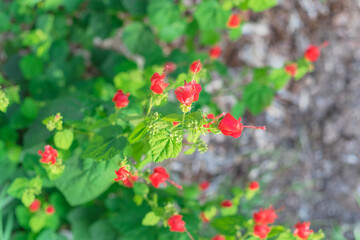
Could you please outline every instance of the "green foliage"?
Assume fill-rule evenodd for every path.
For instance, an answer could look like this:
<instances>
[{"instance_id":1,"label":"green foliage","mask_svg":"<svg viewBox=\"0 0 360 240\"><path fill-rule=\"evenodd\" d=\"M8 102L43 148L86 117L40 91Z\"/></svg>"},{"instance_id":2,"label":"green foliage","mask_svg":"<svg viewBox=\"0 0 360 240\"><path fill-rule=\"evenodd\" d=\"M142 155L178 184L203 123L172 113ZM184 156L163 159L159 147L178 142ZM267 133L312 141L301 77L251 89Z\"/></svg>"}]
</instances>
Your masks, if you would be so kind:
<instances>
[{"instance_id":1,"label":"green foliage","mask_svg":"<svg viewBox=\"0 0 360 240\"><path fill-rule=\"evenodd\" d=\"M170 158L174 158L178 156L181 151L182 147L181 136L178 135L178 132L168 132L167 130L163 130L152 136L151 135L149 143L151 147L151 152L153 161L156 162L160 162L166 159Z\"/></svg>"},{"instance_id":2,"label":"green foliage","mask_svg":"<svg viewBox=\"0 0 360 240\"><path fill-rule=\"evenodd\" d=\"M39 178L33 178L29 180L30 179L24 178L16 178L12 184L10 186L7 192L10 195L17 198L21 199L21 200L25 206L29 206L35 199L36 195L40 194L42 186L42 180Z\"/></svg>"},{"instance_id":3,"label":"green foliage","mask_svg":"<svg viewBox=\"0 0 360 240\"><path fill-rule=\"evenodd\" d=\"M55 134L54 139L55 146L58 148L66 150L70 148L74 139L74 135L72 131L70 130L62 130L64 131L60 131Z\"/></svg>"}]
</instances>

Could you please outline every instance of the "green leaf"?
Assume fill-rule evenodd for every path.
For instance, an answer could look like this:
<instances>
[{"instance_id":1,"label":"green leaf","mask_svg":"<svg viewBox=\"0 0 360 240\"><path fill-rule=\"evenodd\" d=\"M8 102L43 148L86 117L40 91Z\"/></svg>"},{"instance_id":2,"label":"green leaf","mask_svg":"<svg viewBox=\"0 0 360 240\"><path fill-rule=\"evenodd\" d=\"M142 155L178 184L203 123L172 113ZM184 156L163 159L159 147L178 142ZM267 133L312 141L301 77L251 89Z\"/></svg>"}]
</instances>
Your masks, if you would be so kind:
<instances>
[{"instance_id":1,"label":"green leaf","mask_svg":"<svg viewBox=\"0 0 360 240\"><path fill-rule=\"evenodd\" d=\"M40 58L39 58L33 55L28 55L24 57L23 57L20 62L20 68L24 76L27 80L30 80L35 78L39 76L43 73L43 67L44 69L43 62Z\"/></svg>"},{"instance_id":2,"label":"green leaf","mask_svg":"<svg viewBox=\"0 0 360 240\"><path fill-rule=\"evenodd\" d=\"M23 116L27 118L32 120L36 118L38 114L39 110L39 108L36 102L36 101L31 98L25 98L25 99L21 106L20 111Z\"/></svg>"},{"instance_id":3,"label":"green leaf","mask_svg":"<svg viewBox=\"0 0 360 240\"><path fill-rule=\"evenodd\" d=\"M272 226L271 229L270 233L268 235L269 238L277 236L285 231L286 231L285 227L281 226Z\"/></svg>"},{"instance_id":4,"label":"green leaf","mask_svg":"<svg viewBox=\"0 0 360 240\"><path fill-rule=\"evenodd\" d=\"M148 129L146 122L140 122L135 128L130 135L128 139L129 143L132 144L140 142L142 140L143 140L147 133Z\"/></svg>"},{"instance_id":5,"label":"green leaf","mask_svg":"<svg viewBox=\"0 0 360 240\"><path fill-rule=\"evenodd\" d=\"M90 229L90 233L93 240L117 240L118 238L118 233L111 225L107 219L100 219L91 225Z\"/></svg>"},{"instance_id":6,"label":"green leaf","mask_svg":"<svg viewBox=\"0 0 360 240\"><path fill-rule=\"evenodd\" d=\"M10 28L10 17L3 12L0 12L0 33L6 31Z\"/></svg>"},{"instance_id":7,"label":"green leaf","mask_svg":"<svg viewBox=\"0 0 360 240\"><path fill-rule=\"evenodd\" d=\"M72 143L74 139L74 135L72 131L67 129L66 130L60 131L55 134L54 138L54 142L57 148L64 149L64 150L68 150L72 144Z\"/></svg>"},{"instance_id":8,"label":"green leaf","mask_svg":"<svg viewBox=\"0 0 360 240\"><path fill-rule=\"evenodd\" d=\"M148 185L145 184L140 182L135 182L133 188L134 193L137 195L138 195L142 197L147 196L149 192L149 188Z\"/></svg>"},{"instance_id":9,"label":"green leaf","mask_svg":"<svg viewBox=\"0 0 360 240\"><path fill-rule=\"evenodd\" d=\"M246 107L244 102L242 101L240 101L236 103L233 107L231 111L231 114L237 119L242 116L245 112Z\"/></svg>"},{"instance_id":10,"label":"green leaf","mask_svg":"<svg viewBox=\"0 0 360 240\"><path fill-rule=\"evenodd\" d=\"M122 151L126 145L126 138L120 136L118 135L122 132L122 128L118 126L111 126L101 129L100 133L93 138L86 149L82 154L82 158L90 158L98 160L108 160L112 158L116 155L122 153Z\"/></svg>"},{"instance_id":11,"label":"green leaf","mask_svg":"<svg viewBox=\"0 0 360 240\"><path fill-rule=\"evenodd\" d=\"M291 78L291 76L287 73L285 72L284 68L279 68L275 69L272 69L268 79L269 83L273 84L275 89L278 90L282 89L288 82Z\"/></svg>"},{"instance_id":12,"label":"green leaf","mask_svg":"<svg viewBox=\"0 0 360 240\"><path fill-rule=\"evenodd\" d=\"M29 221L31 217L32 214L30 212L28 208L22 205L20 205L16 207L15 211L17 220L20 226L26 229L30 228L29 227Z\"/></svg>"},{"instance_id":13,"label":"green leaf","mask_svg":"<svg viewBox=\"0 0 360 240\"><path fill-rule=\"evenodd\" d=\"M136 16L140 16L145 14L146 13L147 1L148 0L121 0L122 4L128 12L130 12L131 15Z\"/></svg>"},{"instance_id":14,"label":"green leaf","mask_svg":"<svg viewBox=\"0 0 360 240\"><path fill-rule=\"evenodd\" d=\"M151 211L152 212L148 212L145 216L142 221L142 225L147 226L153 226L158 225L156 224L160 221L160 217L158 217L155 213Z\"/></svg>"},{"instance_id":15,"label":"green leaf","mask_svg":"<svg viewBox=\"0 0 360 240\"><path fill-rule=\"evenodd\" d=\"M5 114L7 110L7 106L8 107L10 102L6 95L5 94L1 89L0 87L0 111L4 112Z\"/></svg>"},{"instance_id":16,"label":"green leaf","mask_svg":"<svg viewBox=\"0 0 360 240\"><path fill-rule=\"evenodd\" d=\"M182 142L180 141L177 142L175 137L173 133L172 134L167 132L167 130L161 130L163 131L159 131L156 135L151 136L150 139L149 144L150 142L152 158L154 162L160 162L164 160L170 158L176 158L181 151L182 147Z\"/></svg>"},{"instance_id":17,"label":"green leaf","mask_svg":"<svg viewBox=\"0 0 360 240\"><path fill-rule=\"evenodd\" d=\"M181 122L182 120L182 115L178 114L169 114L167 115L162 118L164 121L177 122Z\"/></svg>"},{"instance_id":18,"label":"green leaf","mask_svg":"<svg viewBox=\"0 0 360 240\"><path fill-rule=\"evenodd\" d=\"M243 25L245 24L241 24L238 28L235 28L229 29L229 36L230 40L235 41L239 39L242 35L243 31Z\"/></svg>"},{"instance_id":19,"label":"green leaf","mask_svg":"<svg viewBox=\"0 0 360 240\"><path fill-rule=\"evenodd\" d=\"M277 0L248 0L247 5L247 6L255 12L260 12L272 7L276 5L277 4Z\"/></svg>"},{"instance_id":20,"label":"green leaf","mask_svg":"<svg viewBox=\"0 0 360 240\"><path fill-rule=\"evenodd\" d=\"M17 198L21 199L22 196L26 189L27 189L29 181L27 178L16 178L12 184L10 186L7 192L9 195Z\"/></svg>"},{"instance_id":21,"label":"green leaf","mask_svg":"<svg viewBox=\"0 0 360 240\"><path fill-rule=\"evenodd\" d=\"M163 27L159 30L159 38L164 41L167 42L171 42L183 35L186 29L186 22L183 20L179 20L179 21L172 23Z\"/></svg>"},{"instance_id":22,"label":"green leaf","mask_svg":"<svg viewBox=\"0 0 360 240\"><path fill-rule=\"evenodd\" d=\"M214 30L204 30L200 32L200 37L201 43L208 46L212 46L218 43L220 40L221 35L218 32Z\"/></svg>"},{"instance_id":23,"label":"green leaf","mask_svg":"<svg viewBox=\"0 0 360 240\"><path fill-rule=\"evenodd\" d=\"M210 30L221 29L225 28L227 19L227 12L225 12L221 6L217 1L211 0L209 1L204 1L198 5L195 11L194 16L197 21L199 24L200 29L205 30Z\"/></svg>"},{"instance_id":24,"label":"green leaf","mask_svg":"<svg viewBox=\"0 0 360 240\"><path fill-rule=\"evenodd\" d=\"M310 70L312 67L312 63L307 61L303 58L302 58L297 61L297 69L296 74L294 78L296 79L294 80L298 80L305 76Z\"/></svg>"},{"instance_id":25,"label":"green leaf","mask_svg":"<svg viewBox=\"0 0 360 240\"><path fill-rule=\"evenodd\" d=\"M66 240L67 238L62 235L58 235L54 230L50 229L45 229L47 230L42 231L36 239L37 240Z\"/></svg>"},{"instance_id":26,"label":"green leaf","mask_svg":"<svg viewBox=\"0 0 360 240\"><path fill-rule=\"evenodd\" d=\"M123 30L121 38L124 43L130 52L134 53L139 54L144 54L150 51L153 47L155 45L154 36L150 28L139 22L133 22L125 27Z\"/></svg>"},{"instance_id":27,"label":"green leaf","mask_svg":"<svg viewBox=\"0 0 360 240\"><path fill-rule=\"evenodd\" d=\"M293 236L293 233L287 232L283 232L285 233L281 233L276 239L277 240L296 240L296 237Z\"/></svg>"},{"instance_id":28,"label":"green leaf","mask_svg":"<svg viewBox=\"0 0 360 240\"><path fill-rule=\"evenodd\" d=\"M93 159L89 159L81 160L78 158L70 158L65 164L65 171L59 178L55 180L55 185L65 197L68 202L71 206L74 206L82 204L92 200L99 196L102 193L113 183L114 175L114 170L118 168L118 163L114 161L110 160L106 161L97 161Z\"/></svg>"},{"instance_id":29,"label":"green leaf","mask_svg":"<svg viewBox=\"0 0 360 240\"><path fill-rule=\"evenodd\" d=\"M165 27L179 20L181 16L180 14L180 10L178 8L175 4L173 0L150 0L150 2L148 8L148 13L149 19L151 24L159 28Z\"/></svg>"},{"instance_id":30,"label":"green leaf","mask_svg":"<svg viewBox=\"0 0 360 240\"><path fill-rule=\"evenodd\" d=\"M246 220L243 216L239 215L234 215L236 216L231 216L221 217L216 219L211 222L211 226L215 228L220 234L227 235L235 235L237 231L238 228L244 226L244 223Z\"/></svg>"},{"instance_id":31,"label":"green leaf","mask_svg":"<svg viewBox=\"0 0 360 240\"><path fill-rule=\"evenodd\" d=\"M245 87L243 99L245 104L249 110L252 114L256 115L262 112L266 107L270 105L274 97L274 93L272 89L266 86L256 82L252 82Z\"/></svg>"},{"instance_id":32,"label":"green leaf","mask_svg":"<svg viewBox=\"0 0 360 240\"><path fill-rule=\"evenodd\" d=\"M34 215L30 218L29 225L32 232L36 233L38 232L45 226L46 222L46 216L44 212L38 212L38 213Z\"/></svg>"}]
</instances>

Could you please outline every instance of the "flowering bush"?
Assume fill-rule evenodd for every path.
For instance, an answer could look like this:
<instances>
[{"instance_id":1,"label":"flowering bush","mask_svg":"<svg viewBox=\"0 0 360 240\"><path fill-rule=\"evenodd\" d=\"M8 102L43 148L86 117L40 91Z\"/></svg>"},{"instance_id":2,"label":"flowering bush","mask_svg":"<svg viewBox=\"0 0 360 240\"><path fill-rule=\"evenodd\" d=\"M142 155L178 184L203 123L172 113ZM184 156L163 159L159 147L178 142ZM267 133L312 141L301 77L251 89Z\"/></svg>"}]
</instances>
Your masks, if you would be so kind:
<instances>
[{"instance_id":1,"label":"flowering bush","mask_svg":"<svg viewBox=\"0 0 360 240\"><path fill-rule=\"evenodd\" d=\"M253 114L258 114L271 104L276 92L292 79L298 80L313 69L312 63L318 59L321 49L327 45L310 46L299 60L288 62L281 68L262 67L249 71L252 81L244 84L241 98L230 112L224 113L204 89L211 77L210 72L217 72L226 79L230 79L226 66L220 61L223 50L219 42L222 35L227 35L232 42L242 35L242 27L248 19L244 11L261 11L276 5L276 0L227 1L223 4L215 0L204 1L194 6L169 0L109 1L53 0L22 1L0 2L0 32L4 32L6 60L1 68L0 89L0 168L5 170L1 175L0 214L6 219L4 228L0 223L0 239L40 239L64 239L70 234L73 239L128 239L204 239L308 239L313 240L325 238L321 231L315 232L310 229L310 222L298 223L291 229L274 224L281 210L268 206L258 209L255 201L259 196L260 184L255 181L242 188L234 187L226 198L209 194L210 180L184 187L173 179L172 173L159 164L182 153L207 152L207 143L201 138L206 135L217 134L239 138L245 128L264 131L266 126L249 126L242 124L240 116L247 110ZM117 29L121 29L120 39L123 45L115 52L105 46L108 39L117 40ZM183 39L187 52L170 44ZM196 51L201 45L206 51ZM165 56L165 49L171 52Z\"/></svg>"}]
</instances>

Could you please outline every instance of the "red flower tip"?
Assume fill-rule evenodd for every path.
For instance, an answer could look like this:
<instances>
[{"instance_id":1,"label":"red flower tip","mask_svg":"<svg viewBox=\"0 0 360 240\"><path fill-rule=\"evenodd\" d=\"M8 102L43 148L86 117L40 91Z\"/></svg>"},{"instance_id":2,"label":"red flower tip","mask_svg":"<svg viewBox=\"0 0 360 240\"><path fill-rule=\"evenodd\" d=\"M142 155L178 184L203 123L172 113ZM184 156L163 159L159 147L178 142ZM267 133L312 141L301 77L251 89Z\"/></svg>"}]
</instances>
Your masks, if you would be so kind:
<instances>
[{"instance_id":1,"label":"red flower tip","mask_svg":"<svg viewBox=\"0 0 360 240\"><path fill-rule=\"evenodd\" d=\"M40 149L38 152L38 153L42 158L41 157L40 162L48 164L49 163L53 164L52 165L56 163L56 159L58 156L58 152L53 148L49 145L47 145L46 144L45 149L43 153Z\"/></svg>"},{"instance_id":2,"label":"red flower tip","mask_svg":"<svg viewBox=\"0 0 360 240\"><path fill-rule=\"evenodd\" d=\"M204 191L208 189L210 185L210 182L208 181L203 181L203 182L199 184L199 187L201 191Z\"/></svg>"},{"instance_id":3,"label":"red flower tip","mask_svg":"<svg viewBox=\"0 0 360 240\"><path fill-rule=\"evenodd\" d=\"M193 102L198 101L200 92L201 92L202 88L200 84L195 81L192 81L188 83L185 81L183 86L176 88L175 93L176 97L180 103L181 103L187 106L191 105Z\"/></svg>"},{"instance_id":4,"label":"red flower tip","mask_svg":"<svg viewBox=\"0 0 360 240\"><path fill-rule=\"evenodd\" d=\"M173 126L176 126L181 123L179 122L174 121L173 123L172 121Z\"/></svg>"},{"instance_id":5,"label":"red flower tip","mask_svg":"<svg viewBox=\"0 0 360 240\"><path fill-rule=\"evenodd\" d=\"M183 216L181 215L174 215L168 219L168 224L170 227L170 231L175 232L186 232L185 223L182 219Z\"/></svg>"},{"instance_id":6,"label":"red flower tip","mask_svg":"<svg viewBox=\"0 0 360 240\"><path fill-rule=\"evenodd\" d=\"M256 224L270 224L274 223L277 217L278 217L275 211L271 205L269 208L265 209L260 209L258 212L254 213L253 217Z\"/></svg>"},{"instance_id":7,"label":"red flower tip","mask_svg":"<svg viewBox=\"0 0 360 240\"><path fill-rule=\"evenodd\" d=\"M128 96L129 98L130 93L125 94L122 90L118 90L115 94L112 100L114 103L115 101L115 106L118 108L122 108L127 106L129 103Z\"/></svg>"},{"instance_id":8,"label":"red flower tip","mask_svg":"<svg viewBox=\"0 0 360 240\"><path fill-rule=\"evenodd\" d=\"M312 232L313 234L313 230L310 230L310 226L311 222L306 222L300 223L300 222L295 225L295 227L294 236L298 237L303 240L309 239L308 238L308 237Z\"/></svg>"},{"instance_id":9,"label":"red flower tip","mask_svg":"<svg viewBox=\"0 0 360 240\"><path fill-rule=\"evenodd\" d=\"M215 236L210 240L225 240L225 237L221 235L217 235Z\"/></svg>"},{"instance_id":10,"label":"red flower tip","mask_svg":"<svg viewBox=\"0 0 360 240\"><path fill-rule=\"evenodd\" d=\"M220 54L221 56L222 50L220 46L215 46L213 47L209 50L209 52L210 58L215 59L219 58Z\"/></svg>"},{"instance_id":11,"label":"red flower tip","mask_svg":"<svg viewBox=\"0 0 360 240\"><path fill-rule=\"evenodd\" d=\"M236 28L240 25L241 21L241 19L237 14L234 14L230 15L230 16L228 20L227 25L230 28Z\"/></svg>"},{"instance_id":12,"label":"red flower tip","mask_svg":"<svg viewBox=\"0 0 360 240\"><path fill-rule=\"evenodd\" d=\"M167 172L165 168L161 167L155 167L152 174L150 175L149 179L154 187L157 189L162 182L166 187L166 182L169 178L169 174Z\"/></svg>"},{"instance_id":13,"label":"red flower tip","mask_svg":"<svg viewBox=\"0 0 360 240\"><path fill-rule=\"evenodd\" d=\"M266 130L266 127L264 126L261 127L257 126L244 126L241 122L241 117L237 120L229 113L227 113L224 118L220 121L219 126L218 126L220 130L224 135L229 136L236 138L240 137L242 132L244 128L250 128L257 129Z\"/></svg>"},{"instance_id":14,"label":"red flower tip","mask_svg":"<svg viewBox=\"0 0 360 240\"><path fill-rule=\"evenodd\" d=\"M254 231L254 235L260 238L261 239L266 239L267 237L267 236L271 230L271 227L269 227L265 224L263 225L255 225L253 231Z\"/></svg>"},{"instance_id":15,"label":"red flower tip","mask_svg":"<svg viewBox=\"0 0 360 240\"><path fill-rule=\"evenodd\" d=\"M169 73L171 73L175 71L177 67L175 63L171 62L168 62L164 64L164 72Z\"/></svg>"},{"instance_id":16,"label":"red flower tip","mask_svg":"<svg viewBox=\"0 0 360 240\"><path fill-rule=\"evenodd\" d=\"M30 204L29 209L31 212L35 212L39 210L41 205L41 201L37 199L36 199Z\"/></svg>"},{"instance_id":17,"label":"red flower tip","mask_svg":"<svg viewBox=\"0 0 360 240\"><path fill-rule=\"evenodd\" d=\"M211 221L206 217L205 212L200 212L200 219L205 223L207 223Z\"/></svg>"},{"instance_id":18,"label":"red flower tip","mask_svg":"<svg viewBox=\"0 0 360 240\"><path fill-rule=\"evenodd\" d=\"M55 209L53 205L49 205L46 209L46 213L49 215L51 215L55 213Z\"/></svg>"},{"instance_id":19,"label":"red flower tip","mask_svg":"<svg viewBox=\"0 0 360 240\"><path fill-rule=\"evenodd\" d=\"M200 60L197 60L193 62L190 66L190 71L194 73L197 73L201 70L202 66Z\"/></svg>"},{"instance_id":20,"label":"red flower tip","mask_svg":"<svg viewBox=\"0 0 360 240\"><path fill-rule=\"evenodd\" d=\"M225 208L232 207L233 205L231 200L225 200L221 202L221 206Z\"/></svg>"},{"instance_id":21,"label":"red flower tip","mask_svg":"<svg viewBox=\"0 0 360 240\"><path fill-rule=\"evenodd\" d=\"M151 90L156 94L162 94L164 89L171 84L163 82L166 75L164 74L160 75L159 73L154 73L152 77L151 78L151 85L150 90Z\"/></svg>"},{"instance_id":22,"label":"red flower tip","mask_svg":"<svg viewBox=\"0 0 360 240\"><path fill-rule=\"evenodd\" d=\"M287 73L291 76L293 77L295 76L297 72L297 68L298 68L296 63L293 63L286 65L284 69L286 73Z\"/></svg>"},{"instance_id":23,"label":"red flower tip","mask_svg":"<svg viewBox=\"0 0 360 240\"><path fill-rule=\"evenodd\" d=\"M259 189L259 183L257 181L253 181L248 185L250 186L248 186L250 190L254 191L258 189Z\"/></svg>"}]
</instances>

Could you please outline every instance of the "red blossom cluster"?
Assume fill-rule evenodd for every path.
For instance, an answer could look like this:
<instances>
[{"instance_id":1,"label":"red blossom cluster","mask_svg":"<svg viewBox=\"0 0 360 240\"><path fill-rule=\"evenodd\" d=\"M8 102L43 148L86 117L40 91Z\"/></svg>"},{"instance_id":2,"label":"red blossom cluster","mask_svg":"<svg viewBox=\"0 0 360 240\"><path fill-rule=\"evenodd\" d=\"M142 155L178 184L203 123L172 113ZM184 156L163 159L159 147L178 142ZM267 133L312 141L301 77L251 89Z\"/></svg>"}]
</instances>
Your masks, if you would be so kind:
<instances>
[{"instance_id":1,"label":"red blossom cluster","mask_svg":"<svg viewBox=\"0 0 360 240\"><path fill-rule=\"evenodd\" d=\"M116 181L122 181L123 185L130 188L133 187L133 183L137 181L138 177L137 175L134 175L127 170L126 169L125 165L124 167L121 167L117 170L115 170L115 175L116 173L117 178L113 179Z\"/></svg>"},{"instance_id":2,"label":"red blossom cluster","mask_svg":"<svg viewBox=\"0 0 360 240\"><path fill-rule=\"evenodd\" d=\"M38 153L42 158L41 157L40 162L48 164L49 163L53 164L52 165L56 163L56 159L58 156L58 152L53 148L49 145L47 145L46 144L45 149L43 153L40 149L38 152Z\"/></svg>"},{"instance_id":3,"label":"red blossom cluster","mask_svg":"<svg viewBox=\"0 0 360 240\"><path fill-rule=\"evenodd\" d=\"M40 209L41 205L41 201L39 199L35 199L29 206L29 211L33 213L36 212ZM56 211L54 206L52 205L48 205L45 209L45 213L48 215L53 215L55 212Z\"/></svg>"},{"instance_id":4,"label":"red blossom cluster","mask_svg":"<svg viewBox=\"0 0 360 240\"><path fill-rule=\"evenodd\" d=\"M314 230L310 230L310 226L311 222L306 222L300 223L300 222L295 225L294 237L295 236L301 239L301 240L305 240L308 239L309 235L314 232L312 231Z\"/></svg>"},{"instance_id":5,"label":"red blossom cluster","mask_svg":"<svg viewBox=\"0 0 360 240\"><path fill-rule=\"evenodd\" d=\"M160 75L159 73L154 73L152 77L151 78L151 85L150 90L154 92L156 94L162 94L164 90L169 84L164 82L165 74Z\"/></svg>"},{"instance_id":6,"label":"red blossom cluster","mask_svg":"<svg viewBox=\"0 0 360 240\"><path fill-rule=\"evenodd\" d=\"M185 222L182 220L183 216L178 214L179 215L174 215L168 219L168 224L170 227L170 231L177 232L185 232L186 230L185 226Z\"/></svg>"},{"instance_id":7,"label":"red blossom cluster","mask_svg":"<svg viewBox=\"0 0 360 240\"><path fill-rule=\"evenodd\" d=\"M277 217L275 210L274 211L271 205L269 208L265 209L260 209L258 212L254 213L253 218L254 218L255 224L253 231L254 231L254 235L260 238L261 239L265 239L271 230L271 227L267 225L270 224L274 223Z\"/></svg>"},{"instance_id":8,"label":"red blossom cluster","mask_svg":"<svg viewBox=\"0 0 360 240\"><path fill-rule=\"evenodd\" d=\"M120 109L121 108L126 107L129 103L128 96L129 98L130 93L125 94L122 90L118 90L114 96L112 100L114 103L115 101L115 106Z\"/></svg>"}]
</instances>

